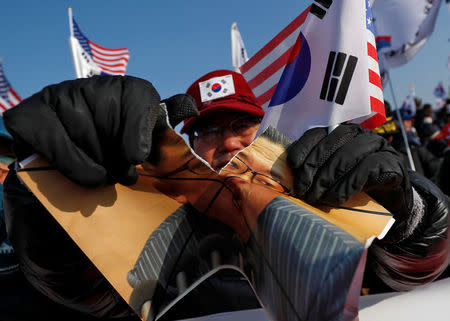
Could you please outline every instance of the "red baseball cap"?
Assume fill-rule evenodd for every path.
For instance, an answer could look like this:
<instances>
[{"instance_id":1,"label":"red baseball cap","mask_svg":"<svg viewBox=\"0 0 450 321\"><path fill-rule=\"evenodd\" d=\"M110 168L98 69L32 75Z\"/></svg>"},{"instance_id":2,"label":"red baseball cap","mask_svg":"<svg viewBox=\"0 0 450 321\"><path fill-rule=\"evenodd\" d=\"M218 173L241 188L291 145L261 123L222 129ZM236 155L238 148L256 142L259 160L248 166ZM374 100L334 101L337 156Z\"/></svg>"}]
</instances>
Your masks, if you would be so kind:
<instances>
[{"instance_id":1,"label":"red baseball cap","mask_svg":"<svg viewBox=\"0 0 450 321\"><path fill-rule=\"evenodd\" d=\"M217 70L206 74L194 82L188 89L186 93L193 97L201 115L189 118L184 121L184 125L181 130L181 133L186 133L198 121L206 115L218 111L239 111L261 117L264 116L264 112L243 76L239 73L228 70Z\"/></svg>"}]
</instances>

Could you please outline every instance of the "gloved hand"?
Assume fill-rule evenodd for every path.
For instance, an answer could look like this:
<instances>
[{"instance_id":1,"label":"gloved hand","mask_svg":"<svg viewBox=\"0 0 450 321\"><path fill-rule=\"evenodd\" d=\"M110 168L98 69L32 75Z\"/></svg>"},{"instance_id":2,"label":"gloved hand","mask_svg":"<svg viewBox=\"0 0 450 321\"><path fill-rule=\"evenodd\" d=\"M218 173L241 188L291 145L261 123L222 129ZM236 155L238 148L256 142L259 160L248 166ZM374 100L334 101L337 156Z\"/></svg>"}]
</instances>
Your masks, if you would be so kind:
<instances>
[{"instance_id":1,"label":"gloved hand","mask_svg":"<svg viewBox=\"0 0 450 321\"><path fill-rule=\"evenodd\" d=\"M410 179L414 189L420 196L425 206L426 211L411 235L402 241L390 244L375 241L370 249L370 267L383 282L391 288L397 291L408 291L420 286L431 282L437 278L449 268L450 258L450 233L449 229L450 219L450 198L428 179L416 172L410 172Z\"/></svg>"},{"instance_id":2,"label":"gloved hand","mask_svg":"<svg viewBox=\"0 0 450 321\"><path fill-rule=\"evenodd\" d=\"M13 137L16 156L20 160L34 153L41 155L67 177L80 185L93 187L108 183L134 184L137 179L136 164L142 163L149 155L155 133L155 126L159 128L164 127L165 115L160 105L160 96L151 83L145 80L128 76L102 76L83 79L72 80L49 86L3 114L6 127ZM173 127L185 118L199 114L194 101L189 95L176 95L164 101L167 106L170 123Z\"/></svg>"},{"instance_id":3,"label":"gloved hand","mask_svg":"<svg viewBox=\"0 0 450 321\"><path fill-rule=\"evenodd\" d=\"M323 203L336 206L345 202L352 196L361 192L366 192L378 202L392 213L396 221L396 233L389 233L392 241L397 241L406 237L413 203L413 195L411 185L406 168L397 152L390 146L384 138L355 124L342 124L329 134L326 128L314 128L309 130L288 148L288 163L294 170L294 192L296 196L303 199L312 204Z\"/></svg>"}]
</instances>

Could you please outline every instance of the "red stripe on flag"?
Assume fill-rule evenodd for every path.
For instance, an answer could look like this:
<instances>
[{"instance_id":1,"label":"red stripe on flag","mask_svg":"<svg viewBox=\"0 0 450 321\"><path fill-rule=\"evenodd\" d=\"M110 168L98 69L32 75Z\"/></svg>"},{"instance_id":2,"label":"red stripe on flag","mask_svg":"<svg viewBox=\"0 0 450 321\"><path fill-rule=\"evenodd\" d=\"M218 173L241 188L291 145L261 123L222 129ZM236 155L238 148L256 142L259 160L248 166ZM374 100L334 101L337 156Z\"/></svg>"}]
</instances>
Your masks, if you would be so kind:
<instances>
[{"instance_id":1,"label":"red stripe on flag","mask_svg":"<svg viewBox=\"0 0 450 321\"><path fill-rule=\"evenodd\" d=\"M121 70L113 70L103 67L101 67L102 70L109 73L114 74L123 74L127 71L125 69Z\"/></svg>"},{"instance_id":2,"label":"red stripe on flag","mask_svg":"<svg viewBox=\"0 0 450 321\"><path fill-rule=\"evenodd\" d=\"M287 50L287 51L271 64L260 73L251 80L248 82L249 86L253 89L259 85L276 72L285 66L290 56L291 49Z\"/></svg>"},{"instance_id":3,"label":"red stripe on flag","mask_svg":"<svg viewBox=\"0 0 450 321\"><path fill-rule=\"evenodd\" d=\"M271 51L290 35L293 32L300 26L302 25L306 18L310 10L311 6L310 6L296 18L274 38L268 43L240 68L242 75L254 66Z\"/></svg>"},{"instance_id":4,"label":"red stripe on flag","mask_svg":"<svg viewBox=\"0 0 450 321\"><path fill-rule=\"evenodd\" d=\"M301 36L299 35L293 47L289 50L290 54L289 60L288 60L286 64L290 64L297 56L300 51L302 43L301 38Z\"/></svg>"},{"instance_id":5,"label":"red stripe on flag","mask_svg":"<svg viewBox=\"0 0 450 321\"><path fill-rule=\"evenodd\" d=\"M116 67L126 67L126 64L120 63L121 64L117 64L111 65L113 64L107 64L97 61L94 59L95 62L99 65L111 68Z\"/></svg>"},{"instance_id":6,"label":"red stripe on flag","mask_svg":"<svg viewBox=\"0 0 450 321\"><path fill-rule=\"evenodd\" d=\"M100 59L105 62L116 62L122 60L126 62L126 63L128 62L128 58L126 57L122 57L117 59L113 59L99 58L99 57L96 59ZM95 55L94 57L96 57Z\"/></svg>"},{"instance_id":7,"label":"red stripe on flag","mask_svg":"<svg viewBox=\"0 0 450 321\"><path fill-rule=\"evenodd\" d=\"M276 60L259 74L250 81L248 83L252 90L276 72L286 65L290 64L297 56L300 51L301 47L301 37L299 36L295 44Z\"/></svg>"},{"instance_id":8,"label":"red stripe on flag","mask_svg":"<svg viewBox=\"0 0 450 321\"><path fill-rule=\"evenodd\" d=\"M130 55L127 53L119 54L110 54L104 53L94 49L95 48L91 47L91 51L92 51L94 55L96 54L109 57L117 57L117 59L123 57L127 59L127 55L128 56Z\"/></svg>"},{"instance_id":9,"label":"red stripe on flag","mask_svg":"<svg viewBox=\"0 0 450 321\"><path fill-rule=\"evenodd\" d=\"M379 114L375 114L370 118L364 121L360 124L361 126L367 129L373 129L381 125L385 122L386 118L383 116Z\"/></svg>"},{"instance_id":10,"label":"red stripe on flag","mask_svg":"<svg viewBox=\"0 0 450 321\"><path fill-rule=\"evenodd\" d=\"M374 59L374 60L378 62L377 51L375 47L370 43L368 41L367 45L368 55Z\"/></svg>"},{"instance_id":11,"label":"red stripe on flag","mask_svg":"<svg viewBox=\"0 0 450 321\"><path fill-rule=\"evenodd\" d=\"M378 87L382 90L382 88L381 77L375 72L369 69L369 82L374 85Z\"/></svg>"},{"instance_id":12,"label":"red stripe on flag","mask_svg":"<svg viewBox=\"0 0 450 321\"><path fill-rule=\"evenodd\" d=\"M4 110L4 111L8 110L8 108L4 106L4 105L0 103L0 108Z\"/></svg>"},{"instance_id":13,"label":"red stripe on flag","mask_svg":"<svg viewBox=\"0 0 450 321\"><path fill-rule=\"evenodd\" d=\"M269 101L270 101L277 86L277 84L274 85L274 86L261 95L257 97L258 102L262 105Z\"/></svg>"},{"instance_id":14,"label":"red stripe on flag","mask_svg":"<svg viewBox=\"0 0 450 321\"><path fill-rule=\"evenodd\" d=\"M89 44L91 44L103 50L108 51L128 51L128 49L126 48L118 48L114 49L103 47L89 40Z\"/></svg>"},{"instance_id":15,"label":"red stripe on flag","mask_svg":"<svg viewBox=\"0 0 450 321\"><path fill-rule=\"evenodd\" d=\"M371 96L370 99L371 110L377 113L371 117L360 124L365 128L368 129L373 129L383 124L386 120L385 111L385 107L383 102L376 98Z\"/></svg>"},{"instance_id":16,"label":"red stripe on flag","mask_svg":"<svg viewBox=\"0 0 450 321\"><path fill-rule=\"evenodd\" d=\"M14 97L16 100L20 102L21 101L22 101L21 97L11 88L10 87L9 91Z\"/></svg>"},{"instance_id":17,"label":"red stripe on flag","mask_svg":"<svg viewBox=\"0 0 450 321\"><path fill-rule=\"evenodd\" d=\"M371 110L380 114L385 117L385 107L384 102L383 102L376 98L372 96L370 96L370 100Z\"/></svg>"}]
</instances>

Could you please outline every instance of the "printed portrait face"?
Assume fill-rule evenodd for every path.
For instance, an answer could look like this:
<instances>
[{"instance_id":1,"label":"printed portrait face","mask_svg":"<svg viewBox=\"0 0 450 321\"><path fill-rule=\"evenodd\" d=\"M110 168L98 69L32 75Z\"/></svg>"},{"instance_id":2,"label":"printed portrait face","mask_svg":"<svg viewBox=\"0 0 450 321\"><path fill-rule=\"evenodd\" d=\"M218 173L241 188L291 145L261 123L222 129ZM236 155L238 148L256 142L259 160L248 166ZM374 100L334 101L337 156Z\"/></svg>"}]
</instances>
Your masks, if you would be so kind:
<instances>
[{"instance_id":1,"label":"printed portrait face","mask_svg":"<svg viewBox=\"0 0 450 321\"><path fill-rule=\"evenodd\" d=\"M214 171L201 160L194 155L183 139L172 130L167 128L159 137L157 152L153 152L148 162L143 164L144 173L140 174L151 178L154 187L164 194L176 200L182 204L189 203L202 213L218 219L233 228L244 237L249 236L249 225L245 218L252 223L268 202L280 195L288 195L292 189L293 179L292 173L286 162L285 144L281 144L274 133L268 135L264 133L248 147L239 153L218 173Z\"/></svg>"},{"instance_id":2,"label":"printed portrait face","mask_svg":"<svg viewBox=\"0 0 450 321\"><path fill-rule=\"evenodd\" d=\"M257 139L252 145L235 156L225 168L220 172L221 176L227 177L228 180L234 177L244 181L248 184L263 186L276 192L287 194L292 190L293 179L292 172L286 162L285 149L282 145L272 142L269 138L262 136Z\"/></svg>"},{"instance_id":3,"label":"printed portrait face","mask_svg":"<svg viewBox=\"0 0 450 321\"><path fill-rule=\"evenodd\" d=\"M168 128L159 135L158 144L150 156L148 161L142 165L144 172L139 174L150 178L155 188L164 194L176 200L182 204L189 202L201 212L206 211L212 198L223 185L217 173L202 161L195 156L182 138L171 129Z\"/></svg>"}]
</instances>

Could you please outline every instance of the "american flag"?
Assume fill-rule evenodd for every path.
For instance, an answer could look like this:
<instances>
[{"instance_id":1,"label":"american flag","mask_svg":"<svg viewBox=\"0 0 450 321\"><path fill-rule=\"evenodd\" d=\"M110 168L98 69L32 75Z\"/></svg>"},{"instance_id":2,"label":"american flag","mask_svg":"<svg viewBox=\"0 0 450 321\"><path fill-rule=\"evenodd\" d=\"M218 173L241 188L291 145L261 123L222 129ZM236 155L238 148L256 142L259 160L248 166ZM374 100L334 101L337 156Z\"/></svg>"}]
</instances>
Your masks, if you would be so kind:
<instances>
[{"instance_id":1,"label":"american flag","mask_svg":"<svg viewBox=\"0 0 450 321\"><path fill-rule=\"evenodd\" d=\"M276 36L242 66L239 68L263 109L266 110L276 88L284 69L289 60L293 48L299 36L301 27L305 21L311 7L309 7L296 18Z\"/></svg>"},{"instance_id":2,"label":"american flag","mask_svg":"<svg viewBox=\"0 0 450 321\"><path fill-rule=\"evenodd\" d=\"M375 42L372 26L372 18L368 0L361 0L354 2L317 0L295 19L247 62L240 69L247 82L265 111L268 124L279 129L291 126L309 127L318 126L332 126L345 121L357 122L368 128L374 128L385 121L384 103ZM353 12L352 20L341 20L342 12ZM299 90L292 92L292 81L303 83ZM302 128L285 134L291 137L301 135ZM363 10L364 18L351 10ZM301 62L294 60L309 58L301 68ZM348 67L350 77L345 76ZM285 96L281 100L276 96ZM283 103L274 103L274 99ZM358 29L362 31L354 35ZM287 87L286 91L279 87ZM298 67L292 67L295 62ZM364 71L364 65L369 67ZM286 115L289 108L290 115ZM345 95L339 95L341 91ZM309 62L310 68L306 66Z\"/></svg>"},{"instance_id":3,"label":"american flag","mask_svg":"<svg viewBox=\"0 0 450 321\"><path fill-rule=\"evenodd\" d=\"M130 55L127 48L122 48L114 49L106 48L95 43L88 39L81 31L73 17L71 17L72 22L71 25L71 32L83 50L81 51L80 64L87 61L91 66L93 62L98 68L98 74L117 75L123 75L125 74ZM91 75L82 75L86 77ZM71 12L70 8L68 12ZM84 56L88 54L88 57ZM92 62L88 59L92 59Z\"/></svg>"},{"instance_id":4,"label":"american flag","mask_svg":"<svg viewBox=\"0 0 450 321\"><path fill-rule=\"evenodd\" d=\"M386 120L384 102L382 84L379 67L374 27L372 14L369 3L369 0L366 0L366 23L367 45L367 51L369 59L369 87L370 103L372 112L369 116L359 120L362 126L371 129L375 128L384 123Z\"/></svg>"},{"instance_id":5,"label":"american flag","mask_svg":"<svg viewBox=\"0 0 450 321\"><path fill-rule=\"evenodd\" d=\"M17 104L22 100L21 98L15 91L11 86L4 74L2 64L0 59L0 115L5 111L13 107Z\"/></svg>"}]
</instances>

